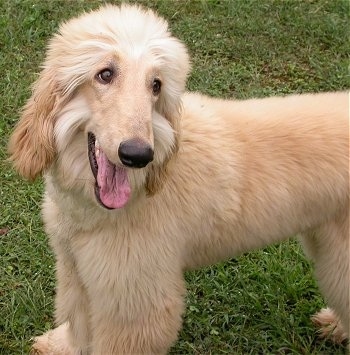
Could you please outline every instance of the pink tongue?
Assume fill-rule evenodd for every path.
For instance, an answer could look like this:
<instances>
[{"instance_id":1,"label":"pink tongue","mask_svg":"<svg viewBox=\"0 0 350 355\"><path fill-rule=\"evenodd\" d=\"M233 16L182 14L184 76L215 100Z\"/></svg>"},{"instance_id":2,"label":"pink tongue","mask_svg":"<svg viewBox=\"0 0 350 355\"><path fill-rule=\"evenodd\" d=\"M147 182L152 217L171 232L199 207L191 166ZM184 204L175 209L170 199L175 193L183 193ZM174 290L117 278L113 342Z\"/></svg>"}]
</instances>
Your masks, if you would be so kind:
<instances>
[{"instance_id":1,"label":"pink tongue","mask_svg":"<svg viewBox=\"0 0 350 355\"><path fill-rule=\"evenodd\" d=\"M128 178L126 169L122 167L118 167L110 162L104 152L99 148L99 153L96 158L98 166L97 178L97 182L99 189L99 193L101 201L106 207L114 209L121 208L128 202L130 196L131 190Z\"/></svg>"}]
</instances>

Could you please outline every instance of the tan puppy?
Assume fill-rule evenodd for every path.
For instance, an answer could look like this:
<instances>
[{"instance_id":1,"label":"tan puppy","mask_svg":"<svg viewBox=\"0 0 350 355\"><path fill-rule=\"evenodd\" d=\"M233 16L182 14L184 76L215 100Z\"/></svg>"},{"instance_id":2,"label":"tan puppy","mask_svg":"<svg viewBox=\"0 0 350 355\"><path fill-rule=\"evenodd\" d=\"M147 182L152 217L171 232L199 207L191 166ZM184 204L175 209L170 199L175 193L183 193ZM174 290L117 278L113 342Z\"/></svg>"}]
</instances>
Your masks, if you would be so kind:
<instances>
[{"instance_id":1,"label":"tan puppy","mask_svg":"<svg viewBox=\"0 0 350 355\"><path fill-rule=\"evenodd\" d=\"M44 67L10 141L9 150L16 169L26 178L33 179L44 171L46 189L43 207L43 217L57 260L56 322L61 326L39 338L34 351L45 354L136 354L165 353L177 338L184 306L184 270L210 264L300 233L307 251L314 261L319 285L330 305L341 319L344 329L339 326L335 333L342 340L349 331L349 101L348 93L329 93L237 101L225 101L194 94L183 94L189 66L187 53L183 44L169 34L166 22L152 12L129 6L115 7L107 6L63 24L50 43ZM333 313L321 313L317 322L338 322Z\"/></svg>"}]
</instances>

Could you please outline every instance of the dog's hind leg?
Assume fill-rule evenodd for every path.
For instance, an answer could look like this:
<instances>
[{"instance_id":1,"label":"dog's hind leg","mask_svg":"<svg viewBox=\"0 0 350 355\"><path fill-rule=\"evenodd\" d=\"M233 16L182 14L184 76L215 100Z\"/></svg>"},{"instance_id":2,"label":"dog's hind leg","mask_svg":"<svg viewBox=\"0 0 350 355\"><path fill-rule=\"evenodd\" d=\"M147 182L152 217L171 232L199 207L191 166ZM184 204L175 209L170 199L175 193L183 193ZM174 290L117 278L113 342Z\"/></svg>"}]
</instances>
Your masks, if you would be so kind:
<instances>
[{"instance_id":1,"label":"dog's hind leg","mask_svg":"<svg viewBox=\"0 0 350 355\"><path fill-rule=\"evenodd\" d=\"M325 338L331 339L334 343L341 343L345 341L348 337L346 333L343 325L340 319L331 308L324 308L310 318L313 322L319 329L320 337Z\"/></svg>"},{"instance_id":2,"label":"dog's hind leg","mask_svg":"<svg viewBox=\"0 0 350 355\"><path fill-rule=\"evenodd\" d=\"M327 222L316 230L303 236L303 243L306 253L314 260L315 272L321 290L328 304L331 308L323 309L312 318L315 324L321 327L320 332L322 336L330 338L337 342L342 342L349 337L350 317L350 273L349 266L350 262L349 237L349 212L347 208L342 214Z\"/></svg>"}]
</instances>

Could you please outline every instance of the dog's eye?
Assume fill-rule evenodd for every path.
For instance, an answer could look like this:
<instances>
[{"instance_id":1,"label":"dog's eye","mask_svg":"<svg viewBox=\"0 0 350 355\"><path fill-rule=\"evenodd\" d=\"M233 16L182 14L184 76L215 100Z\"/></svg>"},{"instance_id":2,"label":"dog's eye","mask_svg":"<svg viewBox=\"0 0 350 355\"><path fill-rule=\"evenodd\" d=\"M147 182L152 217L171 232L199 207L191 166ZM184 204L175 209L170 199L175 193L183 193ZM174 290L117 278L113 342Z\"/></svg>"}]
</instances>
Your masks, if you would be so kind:
<instances>
[{"instance_id":1,"label":"dog's eye","mask_svg":"<svg viewBox=\"0 0 350 355\"><path fill-rule=\"evenodd\" d=\"M96 75L96 76L99 81L103 84L108 84L112 81L113 75L113 71L109 69L105 69L101 71Z\"/></svg>"},{"instance_id":2,"label":"dog's eye","mask_svg":"<svg viewBox=\"0 0 350 355\"><path fill-rule=\"evenodd\" d=\"M158 95L160 93L161 89L161 81L157 78L153 80L152 87L152 91L154 95Z\"/></svg>"}]
</instances>

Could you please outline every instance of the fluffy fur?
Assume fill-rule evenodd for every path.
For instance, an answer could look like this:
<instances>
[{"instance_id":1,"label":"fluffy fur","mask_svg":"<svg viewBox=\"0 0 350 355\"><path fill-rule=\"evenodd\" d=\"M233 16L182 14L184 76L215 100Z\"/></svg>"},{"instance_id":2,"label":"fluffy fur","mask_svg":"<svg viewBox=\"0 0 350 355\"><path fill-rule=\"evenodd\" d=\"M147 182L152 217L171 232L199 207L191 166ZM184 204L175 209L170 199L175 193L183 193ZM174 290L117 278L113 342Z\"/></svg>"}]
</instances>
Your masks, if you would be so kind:
<instances>
[{"instance_id":1,"label":"fluffy fur","mask_svg":"<svg viewBox=\"0 0 350 355\"><path fill-rule=\"evenodd\" d=\"M9 150L15 167L25 178L32 179L44 172L46 189L43 205L43 217L57 261L56 329L38 338L33 351L42 354L78 354L165 353L176 339L184 307L184 270L210 264L287 238L300 232L307 253L314 260L317 279L324 296L341 320L337 330L343 339L349 332L349 132L347 93L323 93L238 101L226 101L184 92L189 63L185 46L168 32L167 23L152 12L130 6L114 7L108 6L64 23L50 42L44 66L10 141ZM108 210L95 199L95 179L88 160L88 132L92 132L112 167L126 172L131 195L123 208ZM154 149L154 160L143 169L124 168L117 154L120 142L137 137ZM326 327L337 321L333 311L319 314L314 320ZM106 68L113 68L112 82L101 82L98 74ZM151 90L155 79L162 81L160 93Z\"/></svg>"}]
</instances>

